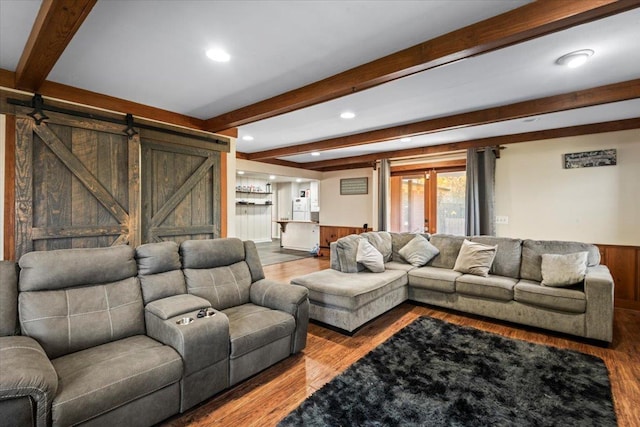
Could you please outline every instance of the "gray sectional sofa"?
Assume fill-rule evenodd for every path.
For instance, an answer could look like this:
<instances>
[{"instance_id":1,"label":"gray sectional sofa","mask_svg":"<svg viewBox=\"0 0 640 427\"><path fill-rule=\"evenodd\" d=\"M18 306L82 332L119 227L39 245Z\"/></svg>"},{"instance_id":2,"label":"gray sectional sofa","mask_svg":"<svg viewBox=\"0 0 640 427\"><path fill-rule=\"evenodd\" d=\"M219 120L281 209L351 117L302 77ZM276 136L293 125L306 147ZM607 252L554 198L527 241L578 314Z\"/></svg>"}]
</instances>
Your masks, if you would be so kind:
<instances>
[{"instance_id":1,"label":"gray sectional sofa","mask_svg":"<svg viewBox=\"0 0 640 427\"><path fill-rule=\"evenodd\" d=\"M425 265L417 267L406 262L400 252L416 236L406 233L372 232L349 236L331 244L331 268L295 278L290 283L309 288L310 318L351 333L364 324L406 300L423 303L607 342L612 341L614 283L607 267L599 264L600 256L596 245L574 242L526 240L483 236L469 237L446 235L423 235L440 252ZM548 254L572 254L585 251L586 273L582 282L567 287L541 286L542 275L541 268L542 256ZM469 241L497 247L489 273L486 277L454 271L454 267L465 238ZM364 238L380 251L384 260L384 271L379 273L371 272L355 261L355 242Z\"/></svg>"},{"instance_id":2,"label":"gray sectional sofa","mask_svg":"<svg viewBox=\"0 0 640 427\"><path fill-rule=\"evenodd\" d=\"M266 281L254 243L235 239L185 241L179 246L171 242L147 244L134 249L126 246L92 249L74 249L27 253L17 263L0 261L0 419L14 426L122 425L151 425L189 408L305 347L309 306L306 288Z\"/></svg>"}]
</instances>

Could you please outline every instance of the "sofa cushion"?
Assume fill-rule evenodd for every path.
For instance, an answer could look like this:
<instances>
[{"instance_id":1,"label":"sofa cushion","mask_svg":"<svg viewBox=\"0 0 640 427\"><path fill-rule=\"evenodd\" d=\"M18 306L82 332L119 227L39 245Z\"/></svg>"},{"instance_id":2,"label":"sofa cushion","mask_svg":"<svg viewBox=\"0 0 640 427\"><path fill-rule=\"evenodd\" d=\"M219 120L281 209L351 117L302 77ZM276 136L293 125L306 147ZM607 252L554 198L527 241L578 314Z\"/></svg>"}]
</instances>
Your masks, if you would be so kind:
<instances>
[{"instance_id":1,"label":"sofa cushion","mask_svg":"<svg viewBox=\"0 0 640 427\"><path fill-rule=\"evenodd\" d=\"M465 237L463 236L458 236L442 234L436 234L431 236L430 241L440 252L437 256L432 259L428 264L429 266L449 269L453 269L461 247Z\"/></svg>"},{"instance_id":2,"label":"sofa cushion","mask_svg":"<svg viewBox=\"0 0 640 427\"><path fill-rule=\"evenodd\" d=\"M315 304L338 307L349 310L355 310L373 301L390 292L407 284L407 275L405 271L388 269L381 273L373 273L365 271L356 274L339 272L330 268L295 278L291 280L292 284L304 286L309 289L309 300Z\"/></svg>"},{"instance_id":3,"label":"sofa cushion","mask_svg":"<svg viewBox=\"0 0 640 427\"><path fill-rule=\"evenodd\" d=\"M497 246L496 255L493 263L489 272L490 274L495 275L514 278L519 278L522 250L522 240L502 237L484 236L474 236L469 240L491 246Z\"/></svg>"},{"instance_id":4,"label":"sofa cushion","mask_svg":"<svg viewBox=\"0 0 640 427\"><path fill-rule=\"evenodd\" d=\"M480 276L487 277L495 257L497 246L492 246L486 245L476 242L472 242L465 239L460 250L453 269L458 272L471 274Z\"/></svg>"},{"instance_id":5,"label":"sofa cushion","mask_svg":"<svg viewBox=\"0 0 640 427\"><path fill-rule=\"evenodd\" d=\"M397 262L405 262L404 258L399 254L399 250L401 249L417 235L414 233L400 233L392 232L390 233L392 240L392 256L391 260Z\"/></svg>"},{"instance_id":6,"label":"sofa cushion","mask_svg":"<svg viewBox=\"0 0 640 427\"><path fill-rule=\"evenodd\" d=\"M382 255L385 262L392 260L392 238L390 233L385 231L378 231L376 232L369 232L361 233L360 236L368 240Z\"/></svg>"},{"instance_id":7,"label":"sofa cushion","mask_svg":"<svg viewBox=\"0 0 640 427\"><path fill-rule=\"evenodd\" d=\"M336 241L337 254L341 271L345 273L356 273L365 269L362 264L357 263L356 258L358 243L361 238L359 235L353 234L341 238Z\"/></svg>"},{"instance_id":8,"label":"sofa cushion","mask_svg":"<svg viewBox=\"0 0 640 427\"><path fill-rule=\"evenodd\" d=\"M138 335L87 349L52 360L59 378L59 390L52 406L53 425L75 425L128 403L179 381L183 371L182 360L176 351L146 336Z\"/></svg>"},{"instance_id":9,"label":"sofa cushion","mask_svg":"<svg viewBox=\"0 0 640 427\"><path fill-rule=\"evenodd\" d=\"M14 261L2 260L0 262L0 336L16 335L19 333L17 307L18 298L17 271L17 265Z\"/></svg>"},{"instance_id":10,"label":"sofa cushion","mask_svg":"<svg viewBox=\"0 0 640 427\"><path fill-rule=\"evenodd\" d=\"M245 260L245 247L241 239L235 238L217 238L219 239L197 240L188 240L181 243L180 248L180 253L182 257L182 264L183 268L194 269L207 269L231 265Z\"/></svg>"},{"instance_id":11,"label":"sofa cushion","mask_svg":"<svg viewBox=\"0 0 640 427\"><path fill-rule=\"evenodd\" d=\"M186 268L183 270L187 286L188 293L201 297L209 301L210 305L219 310L249 302L249 298L251 282L252 277L247 262L241 261L231 265L213 268Z\"/></svg>"},{"instance_id":12,"label":"sofa cushion","mask_svg":"<svg viewBox=\"0 0 640 427\"><path fill-rule=\"evenodd\" d=\"M402 248L398 252L407 262L415 267L419 267L424 265L439 254L439 250L421 235L417 235Z\"/></svg>"},{"instance_id":13,"label":"sofa cushion","mask_svg":"<svg viewBox=\"0 0 640 427\"><path fill-rule=\"evenodd\" d=\"M20 268L19 287L20 292L29 291L54 290L80 286L109 283L136 276L137 272L137 267L134 257L134 250L126 244L104 248L74 249L68 249L30 252L22 256L19 261Z\"/></svg>"},{"instance_id":14,"label":"sofa cushion","mask_svg":"<svg viewBox=\"0 0 640 427\"><path fill-rule=\"evenodd\" d=\"M148 275L140 275L139 277L144 303L145 305L156 300L187 293L185 279L182 270L178 269L179 270L168 271L160 273Z\"/></svg>"},{"instance_id":15,"label":"sofa cushion","mask_svg":"<svg viewBox=\"0 0 640 427\"><path fill-rule=\"evenodd\" d=\"M455 293L455 280L463 274L449 269L426 266L412 270L408 274L409 285L418 288L433 290L448 293Z\"/></svg>"},{"instance_id":16,"label":"sofa cushion","mask_svg":"<svg viewBox=\"0 0 640 427\"><path fill-rule=\"evenodd\" d=\"M558 288L541 286L538 282L526 280L520 280L514 288L514 299L519 302L560 311L576 313L584 313L586 310L586 298L581 285L575 286L572 288Z\"/></svg>"},{"instance_id":17,"label":"sofa cushion","mask_svg":"<svg viewBox=\"0 0 640 427\"><path fill-rule=\"evenodd\" d=\"M21 292L19 296L19 305L20 321L23 334L35 338L42 346L51 359L70 353L130 336L145 333L142 297L138 278L129 278L114 283L49 291Z\"/></svg>"},{"instance_id":18,"label":"sofa cushion","mask_svg":"<svg viewBox=\"0 0 640 427\"><path fill-rule=\"evenodd\" d=\"M416 268L410 264L408 264L404 262L391 261L386 263L385 264L385 269L399 270L406 271L410 271Z\"/></svg>"},{"instance_id":19,"label":"sofa cushion","mask_svg":"<svg viewBox=\"0 0 640 427\"><path fill-rule=\"evenodd\" d=\"M140 280L142 289L142 293L145 305L155 300L186 293L186 286L182 272L178 245L174 242L169 241L165 242L143 244L135 249L135 256L138 268L138 276Z\"/></svg>"},{"instance_id":20,"label":"sofa cushion","mask_svg":"<svg viewBox=\"0 0 640 427\"><path fill-rule=\"evenodd\" d=\"M174 270L181 270L181 265L178 245L174 242L170 241L154 243L142 244L135 249L135 256L138 268L138 275L147 275L161 273Z\"/></svg>"},{"instance_id":21,"label":"sofa cushion","mask_svg":"<svg viewBox=\"0 0 640 427\"><path fill-rule=\"evenodd\" d=\"M508 301L512 300L514 295L513 289L518 280L510 277L496 276L491 275L486 277L468 274L464 274L456 279L456 292L467 295L490 299Z\"/></svg>"},{"instance_id":22,"label":"sofa cushion","mask_svg":"<svg viewBox=\"0 0 640 427\"><path fill-rule=\"evenodd\" d=\"M222 310L229 320L229 330L231 350L230 351L230 358L235 359L292 334L295 329L295 320L291 315L282 311L271 309L249 303Z\"/></svg>"},{"instance_id":23,"label":"sofa cushion","mask_svg":"<svg viewBox=\"0 0 640 427\"><path fill-rule=\"evenodd\" d=\"M360 239L358 242L358 246L356 256L356 262L363 264L370 272L379 273L385 271L383 256L367 239Z\"/></svg>"},{"instance_id":24,"label":"sofa cushion","mask_svg":"<svg viewBox=\"0 0 640 427\"><path fill-rule=\"evenodd\" d=\"M597 246L588 243L557 241L546 241L526 240L523 242L522 255L522 260L520 272L520 278L538 282L542 281L541 267L542 259L542 254L567 254L585 251L589 252L587 264L590 267L598 265L600 261L600 254Z\"/></svg>"},{"instance_id":25,"label":"sofa cushion","mask_svg":"<svg viewBox=\"0 0 640 427\"><path fill-rule=\"evenodd\" d=\"M556 254L542 254L541 269L542 279L541 286L564 287L574 285L583 281L586 274L588 251L562 255Z\"/></svg>"}]
</instances>

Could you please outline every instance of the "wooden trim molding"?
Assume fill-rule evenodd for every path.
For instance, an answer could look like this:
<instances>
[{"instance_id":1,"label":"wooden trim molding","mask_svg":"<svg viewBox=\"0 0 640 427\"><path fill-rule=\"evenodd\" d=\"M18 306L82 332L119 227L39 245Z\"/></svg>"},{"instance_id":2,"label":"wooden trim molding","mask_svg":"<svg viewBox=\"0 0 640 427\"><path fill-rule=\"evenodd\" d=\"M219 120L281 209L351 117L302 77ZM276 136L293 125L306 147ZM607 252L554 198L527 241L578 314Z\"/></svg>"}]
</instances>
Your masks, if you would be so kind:
<instances>
[{"instance_id":1,"label":"wooden trim molding","mask_svg":"<svg viewBox=\"0 0 640 427\"><path fill-rule=\"evenodd\" d=\"M584 0L577 2L561 0L541 0L524 6L386 56L302 87L207 120L207 129L212 131L239 126L293 111L350 94L449 63L505 47L638 7L637 0Z\"/></svg>"},{"instance_id":2,"label":"wooden trim molding","mask_svg":"<svg viewBox=\"0 0 640 427\"><path fill-rule=\"evenodd\" d=\"M15 172L16 118L12 115L6 115L5 128L5 155L4 172L5 176L4 189L4 246L3 248L4 258L8 260L16 260L15 249Z\"/></svg>"},{"instance_id":3,"label":"wooden trim molding","mask_svg":"<svg viewBox=\"0 0 640 427\"><path fill-rule=\"evenodd\" d=\"M614 279L615 286L614 297L614 303L615 307L630 309L635 310L640 310L640 246L613 245L607 244L597 244L601 255L601 264L606 265L609 269Z\"/></svg>"},{"instance_id":4,"label":"wooden trim molding","mask_svg":"<svg viewBox=\"0 0 640 427\"><path fill-rule=\"evenodd\" d=\"M227 199L228 195L228 191L227 186L228 182L227 178L228 168L228 153L224 152L220 152L220 177L221 181L220 190L220 223L220 237L225 238L228 234L228 211L227 213L228 201Z\"/></svg>"},{"instance_id":5,"label":"wooden trim molding","mask_svg":"<svg viewBox=\"0 0 640 427\"><path fill-rule=\"evenodd\" d=\"M65 49L98 0L44 0L41 6L17 67L15 83L17 89L33 91L37 91L55 65Z\"/></svg>"},{"instance_id":6,"label":"wooden trim molding","mask_svg":"<svg viewBox=\"0 0 640 427\"><path fill-rule=\"evenodd\" d=\"M249 160L263 160L269 158L282 157L307 153L314 151L323 151L356 146L399 139L403 137L411 137L454 129L458 129L545 114L640 98L640 78L623 82L606 85L595 88L577 91L480 110L406 124L303 144L247 154Z\"/></svg>"},{"instance_id":7,"label":"wooden trim molding","mask_svg":"<svg viewBox=\"0 0 640 427\"><path fill-rule=\"evenodd\" d=\"M452 160L433 162L427 162L412 164L391 166L391 175L394 176L419 172L426 172L430 170L435 170L442 172L456 170L464 170L466 167L466 159L455 159L457 160Z\"/></svg>"}]
</instances>

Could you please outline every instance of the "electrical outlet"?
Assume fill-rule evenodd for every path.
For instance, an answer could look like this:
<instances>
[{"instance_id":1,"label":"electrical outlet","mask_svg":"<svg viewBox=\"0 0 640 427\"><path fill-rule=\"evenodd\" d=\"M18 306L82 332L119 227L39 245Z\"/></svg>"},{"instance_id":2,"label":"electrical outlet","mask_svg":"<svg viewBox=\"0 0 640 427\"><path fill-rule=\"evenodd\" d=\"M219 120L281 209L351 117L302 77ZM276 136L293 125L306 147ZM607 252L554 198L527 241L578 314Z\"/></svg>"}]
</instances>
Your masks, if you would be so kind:
<instances>
[{"instance_id":1,"label":"electrical outlet","mask_svg":"<svg viewBox=\"0 0 640 427\"><path fill-rule=\"evenodd\" d=\"M495 219L495 223L498 224L508 224L509 222L509 217L507 216L496 216Z\"/></svg>"}]
</instances>

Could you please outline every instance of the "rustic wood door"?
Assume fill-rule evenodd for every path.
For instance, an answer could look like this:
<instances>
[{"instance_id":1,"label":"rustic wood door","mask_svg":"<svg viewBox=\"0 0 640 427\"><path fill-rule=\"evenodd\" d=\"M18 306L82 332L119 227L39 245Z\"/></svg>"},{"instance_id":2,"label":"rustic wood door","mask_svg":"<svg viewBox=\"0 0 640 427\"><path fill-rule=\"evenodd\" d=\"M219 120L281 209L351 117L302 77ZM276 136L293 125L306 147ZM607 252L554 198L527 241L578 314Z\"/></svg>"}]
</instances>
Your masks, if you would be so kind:
<instances>
[{"instance_id":1,"label":"rustic wood door","mask_svg":"<svg viewBox=\"0 0 640 427\"><path fill-rule=\"evenodd\" d=\"M139 139L135 136L129 140L122 132L122 126L88 120L77 120L52 113L48 121L37 124L31 117L20 117L16 119L16 166L15 189L16 226L15 235L16 259L28 251L84 247L101 247L125 243L135 246L140 243L139 213Z\"/></svg>"},{"instance_id":2,"label":"rustic wood door","mask_svg":"<svg viewBox=\"0 0 640 427\"><path fill-rule=\"evenodd\" d=\"M197 146L179 145L142 138L142 215L143 243L172 240L178 243L188 239L218 238L221 234L221 221L220 152Z\"/></svg>"}]
</instances>

